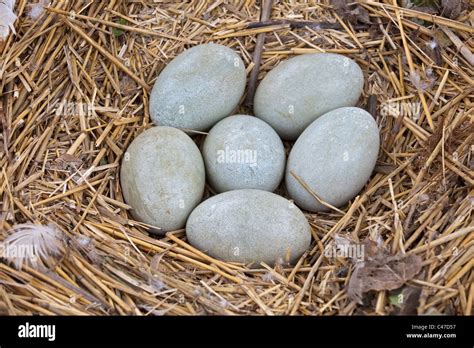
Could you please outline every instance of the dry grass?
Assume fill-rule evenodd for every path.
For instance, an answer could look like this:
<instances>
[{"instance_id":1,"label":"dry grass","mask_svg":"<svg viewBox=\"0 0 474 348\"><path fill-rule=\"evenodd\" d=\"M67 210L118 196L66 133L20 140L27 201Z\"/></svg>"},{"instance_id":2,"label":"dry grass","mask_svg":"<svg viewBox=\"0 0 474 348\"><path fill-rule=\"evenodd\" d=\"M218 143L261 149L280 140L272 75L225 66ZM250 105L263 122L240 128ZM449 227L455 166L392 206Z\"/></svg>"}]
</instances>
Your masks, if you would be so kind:
<instances>
[{"instance_id":1,"label":"dry grass","mask_svg":"<svg viewBox=\"0 0 474 348\"><path fill-rule=\"evenodd\" d=\"M195 1L188 3L164 1L53 1L48 11L37 20L29 19L27 0L16 1L19 18L15 24L17 33L0 45L0 115L2 134L0 146L0 194L1 200L0 241L5 239L14 225L24 223L53 224L63 232L66 253L46 270L27 268L16 270L11 263L0 262L0 314L82 315L131 314L142 315L185 314L296 314L315 315L390 314L396 312L388 291L366 293L363 306L349 300L346 290L353 267L348 259L324 257L323 251L337 233L356 241L377 237L394 254L413 253L421 256L423 269L408 285L422 290L415 310L420 314L432 313L471 314L474 294L474 237L472 220L473 68L468 61L473 45L473 12L465 11L455 21L397 7L387 0L386 4L363 2L375 25L353 25L334 13L327 2L305 1L277 2L273 7L270 25L257 26L260 10L255 1ZM131 140L151 125L148 110L148 92L160 70L175 56L191 45L212 41L227 45L240 53L250 74L256 34L266 32L259 78L281 61L295 54L314 52L337 52L355 59L365 71L366 83L360 105L372 111L381 129L381 149L377 169L362 193L338 212L307 214L315 237L311 248L294 267L262 265L260 270L214 260L187 244L183 230L159 239L148 236L146 226L132 220L122 196L118 178L120 159ZM398 101L420 103L421 118L395 116L381 112L385 104ZM447 31L442 47L432 56L426 43ZM61 102L78 106L82 103L96 107L92 115L80 107L58 111ZM321 27L294 25L294 21L322 21ZM238 111L250 113L244 106Z\"/></svg>"}]
</instances>

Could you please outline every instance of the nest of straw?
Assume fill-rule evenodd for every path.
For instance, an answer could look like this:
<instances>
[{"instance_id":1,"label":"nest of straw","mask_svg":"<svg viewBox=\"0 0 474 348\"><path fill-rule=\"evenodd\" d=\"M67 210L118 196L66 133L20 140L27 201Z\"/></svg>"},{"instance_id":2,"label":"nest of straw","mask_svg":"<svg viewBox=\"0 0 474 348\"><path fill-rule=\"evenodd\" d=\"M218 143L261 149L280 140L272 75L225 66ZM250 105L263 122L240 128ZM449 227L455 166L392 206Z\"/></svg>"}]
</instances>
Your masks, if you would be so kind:
<instances>
[{"instance_id":1,"label":"nest of straw","mask_svg":"<svg viewBox=\"0 0 474 348\"><path fill-rule=\"evenodd\" d=\"M41 266L24 263L20 269L3 257L0 264L0 315L127 315L262 314L340 315L418 313L471 314L474 294L474 237L472 223L472 153L473 131L472 8L461 10L454 19L397 6L393 1L359 3L347 16L330 1L309 1L274 2L270 18L261 22L260 1L201 1L183 2L161 1L53 1L49 6L33 16L27 0L16 3L16 33L0 44L0 129L0 194L1 200L0 241L5 241L18 224L29 223L55 228L60 236L63 251ZM366 82L359 106L371 111L381 130L381 147L376 170L363 191L344 208L326 213L306 214L313 230L313 244L295 265L264 265L254 269L213 259L188 244L183 230L170 232L163 239L152 236L145 225L131 219L119 185L119 168L125 149L137 135L152 126L148 111L148 93L157 75L174 56L193 45L213 41L237 50L246 64L249 76L259 68L258 80L281 61L299 53L336 52L355 59L364 71ZM357 267L346 257L326 257L324 250L342 238L353 243L372 242L371 246L396 260L417 255L418 270L395 287L382 282L355 301L348 290ZM404 112L385 112L389 106L420 106L419 118ZM260 61L253 59L257 41L264 42ZM252 114L244 102L238 112ZM204 136L196 135L198 145Z\"/></svg>"}]
</instances>

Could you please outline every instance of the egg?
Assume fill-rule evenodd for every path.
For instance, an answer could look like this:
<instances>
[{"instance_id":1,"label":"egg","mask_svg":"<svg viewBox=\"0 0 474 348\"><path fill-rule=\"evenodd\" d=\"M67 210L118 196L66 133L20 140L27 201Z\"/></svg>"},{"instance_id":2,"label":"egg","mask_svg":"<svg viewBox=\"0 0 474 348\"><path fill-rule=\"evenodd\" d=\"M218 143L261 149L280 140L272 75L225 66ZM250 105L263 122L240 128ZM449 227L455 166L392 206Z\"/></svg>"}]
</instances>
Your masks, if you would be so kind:
<instances>
[{"instance_id":1,"label":"egg","mask_svg":"<svg viewBox=\"0 0 474 348\"><path fill-rule=\"evenodd\" d=\"M289 155L285 175L285 181L288 192L298 206L310 212L325 211L329 208L320 202L297 180L296 176L303 182L323 201L335 207L341 206L357 195L368 181L375 166L379 149L379 132L377 124L369 113L362 109L354 107L343 107L327 113L316 120L302 133L295 143Z\"/></svg>"},{"instance_id":2,"label":"egg","mask_svg":"<svg viewBox=\"0 0 474 348\"><path fill-rule=\"evenodd\" d=\"M212 128L206 137L202 150L208 180L216 192L223 192L238 189L259 189L269 191L274 191L283 179L286 159L284 146L277 133L267 124L256 117L245 115L234 115L223 119Z\"/></svg>"},{"instance_id":3,"label":"egg","mask_svg":"<svg viewBox=\"0 0 474 348\"><path fill-rule=\"evenodd\" d=\"M201 201L205 185L205 171L203 159L198 148L191 138L182 131L171 127L154 127L147 130L134 139L125 152L122 162L120 176L121 186L125 202L132 207L131 213L135 219L156 227L152 232L163 234L168 231L183 228L190 213Z\"/></svg>"},{"instance_id":4,"label":"egg","mask_svg":"<svg viewBox=\"0 0 474 348\"><path fill-rule=\"evenodd\" d=\"M230 115L237 106L244 92L246 81L246 73L244 63L235 51L225 46L211 43L194 46L186 50L174 58L161 72L155 82L150 95L149 108L151 118L156 125L201 131L207 130L224 117Z\"/></svg>"},{"instance_id":5,"label":"egg","mask_svg":"<svg viewBox=\"0 0 474 348\"><path fill-rule=\"evenodd\" d=\"M309 124L325 113L340 107L355 106L361 94L364 82L363 73L356 62L342 55L326 53L317 53L298 56L282 62L268 73L258 86L254 99L254 111L255 115L271 125L284 140L295 140Z\"/></svg>"},{"instance_id":6,"label":"egg","mask_svg":"<svg viewBox=\"0 0 474 348\"><path fill-rule=\"evenodd\" d=\"M208 199L199 205L191 214L186 225L186 232L187 238L192 245L211 256L229 262L240 262L257 267L262 261L271 266L277 263L293 263L309 248L311 240L311 228L305 216L292 202L278 195L263 190L243 189L221 193Z\"/></svg>"}]
</instances>

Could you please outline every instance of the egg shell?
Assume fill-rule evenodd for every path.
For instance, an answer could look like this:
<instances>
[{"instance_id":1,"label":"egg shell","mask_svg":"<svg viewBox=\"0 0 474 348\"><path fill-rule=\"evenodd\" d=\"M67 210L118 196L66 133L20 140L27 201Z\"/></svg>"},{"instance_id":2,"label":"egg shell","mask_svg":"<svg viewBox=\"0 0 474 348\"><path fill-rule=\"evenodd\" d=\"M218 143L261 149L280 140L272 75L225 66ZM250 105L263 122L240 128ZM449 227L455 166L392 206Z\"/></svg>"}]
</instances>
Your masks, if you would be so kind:
<instances>
[{"instance_id":1,"label":"egg shell","mask_svg":"<svg viewBox=\"0 0 474 348\"><path fill-rule=\"evenodd\" d=\"M285 151L283 144L277 133L267 124L256 117L245 115L234 115L223 119L212 128L206 137L202 150L208 180L216 192L223 192L238 189L257 189L273 191L277 188L283 178L286 160Z\"/></svg>"},{"instance_id":2,"label":"egg shell","mask_svg":"<svg viewBox=\"0 0 474 348\"><path fill-rule=\"evenodd\" d=\"M201 201L205 185L205 170L203 160L198 148L191 138L182 131L171 127L154 127L147 130L134 139L127 149L122 161L120 177L122 191L126 203L132 207L131 212L135 219L158 228L152 231L158 234L163 234L168 231L183 228L190 213Z\"/></svg>"},{"instance_id":3,"label":"egg shell","mask_svg":"<svg viewBox=\"0 0 474 348\"><path fill-rule=\"evenodd\" d=\"M324 53L300 55L282 62L269 72L258 86L254 99L254 111L255 115L271 125L284 140L294 140L316 119L325 113L337 108L348 106L355 106L362 92L364 81L363 73L357 63L349 58L338 54Z\"/></svg>"},{"instance_id":4,"label":"egg shell","mask_svg":"<svg viewBox=\"0 0 474 348\"><path fill-rule=\"evenodd\" d=\"M151 119L157 126L170 126L183 129L202 131L207 130L224 117L229 116L237 106L244 92L246 81L246 75L244 63L235 51L225 46L211 43L195 46L186 50L174 58L161 72L155 82L150 95L149 107Z\"/></svg>"},{"instance_id":5,"label":"egg shell","mask_svg":"<svg viewBox=\"0 0 474 348\"><path fill-rule=\"evenodd\" d=\"M285 175L285 181L288 192L298 206L312 212L327 211L328 207L319 202L296 178L293 173L308 186L319 198L333 206L338 207L344 204L357 195L368 181L375 166L379 149L379 132L377 124L369 113L362 109L354 107L344 107L329 112L314 121L301 135L295 143L289 155Z\"/></svg>"},{"instance_id":6,"label":"egg shell","mask_svg":"<svg viewBox=\"0 0 474 348\"><path fill-rule=\"evenodd\" d=\"M304 214L290 201L278 195L262 190L243 189L225 192L212 197L200 204L191 214L186 225L186 234L189 241L192 245L211 256L225 261L242 262L258 268L262 262L272 266L278 262L288 262L293 263L309 248L311 240L311 228Z\"/></svg>"}]
</instances>

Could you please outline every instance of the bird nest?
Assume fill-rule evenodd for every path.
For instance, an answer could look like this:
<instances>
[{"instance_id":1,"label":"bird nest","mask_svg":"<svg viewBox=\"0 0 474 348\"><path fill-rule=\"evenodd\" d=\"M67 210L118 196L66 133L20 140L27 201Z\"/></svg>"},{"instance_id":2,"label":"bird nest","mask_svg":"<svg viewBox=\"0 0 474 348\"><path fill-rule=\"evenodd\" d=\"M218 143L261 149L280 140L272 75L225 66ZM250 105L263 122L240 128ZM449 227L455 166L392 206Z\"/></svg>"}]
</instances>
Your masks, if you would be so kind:
<instances>
[{"instance_id":1,"label":"bird nest","mask_svg":"<svg viewBox=\"0 0 474 348\"><path fill-rule=\"evenodd\" d=\"M260 6L260 1L57 1L30 4L25 0L18 0L15 7L15 30L0 45L0 129L0 189L1 205L0 314L19 315L174 315L219 314L310 315L471 314L474 294L474 228L472 222L473 105L472 10L460 1L439 1L428 12L425 7L406 8L394 1L349 3L345 1L282 1ZM302 53L335 52L355 59L365 74L365 87L358 105L373 114L381 133L381 148L374 174L359 195L344 206L326 213L306 214L314 235L311 247L295 264L260 265L256 268L214 259L188 243L183 229L158 237L149 233L149 227L133 219L120 191L119 168L125 149L137 135L152 126L148 109L150 88L160 71L182 50L205 42L216 42L236 50L244 61L250 82L238 112L252 115L251 98L256 83L281 61ZM16 263L6 245L25 245L24 240L40 246ZM363 249L364 261L346 253ZM201 145L204 134L192 136ZM207 187L205 199L215 193ZM286 195L283 185L277 192Z\"/></svg>"}]
</instances>

